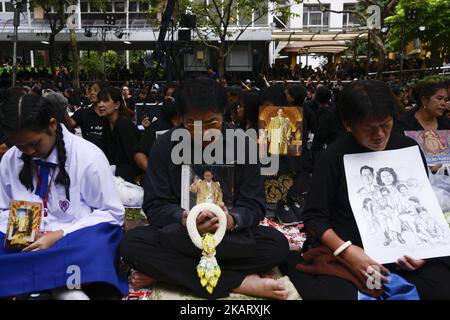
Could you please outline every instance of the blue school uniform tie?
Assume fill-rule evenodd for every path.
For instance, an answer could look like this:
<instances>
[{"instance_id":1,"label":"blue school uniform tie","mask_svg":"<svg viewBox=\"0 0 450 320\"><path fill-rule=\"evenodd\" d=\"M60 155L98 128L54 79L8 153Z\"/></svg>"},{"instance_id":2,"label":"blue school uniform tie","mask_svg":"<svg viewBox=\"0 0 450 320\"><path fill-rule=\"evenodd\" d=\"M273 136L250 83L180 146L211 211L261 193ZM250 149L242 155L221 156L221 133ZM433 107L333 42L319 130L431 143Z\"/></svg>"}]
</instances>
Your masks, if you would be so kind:
<instances>
[{"instance_id":1,"label":"blue school uniform tie","mask_svg":"<svg viewBox=\"0 0 450 320\"><path fill-rule=\"evenodd\" d=\"M39 166L38 175L38 183L35 192L36 195L40 195L38 196L43 199L46 197L48 188L49 186L49 173L51 168L56 168L57 166L58 165L48 162L47 162L40 160L34 160L35 163Z\"/></svg>"}]
</instances>

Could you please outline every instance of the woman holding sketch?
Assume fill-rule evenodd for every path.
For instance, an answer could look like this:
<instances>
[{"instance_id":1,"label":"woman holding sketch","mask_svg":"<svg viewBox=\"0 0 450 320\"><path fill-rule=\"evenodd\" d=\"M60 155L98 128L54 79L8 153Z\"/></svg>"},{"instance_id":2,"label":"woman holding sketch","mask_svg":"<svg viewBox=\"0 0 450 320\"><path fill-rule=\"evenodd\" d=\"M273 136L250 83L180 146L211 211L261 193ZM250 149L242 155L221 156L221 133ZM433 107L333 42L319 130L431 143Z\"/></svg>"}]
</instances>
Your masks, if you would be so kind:
<instances>
[{"instance_id":1,"label":"woman holding sketch","mask_svg":"<svg viewBox=\"0 0 450 320\"><path fill-rule=\"evenodd\" d=\"M344 155L357 154L378 151L401 149L417 145L415 141L405 136L392 132L395 109L395 100L387 85L379 81L358 81L349 85L344 91L339 107L340 116L348 132L325 150L315 168L311 188L306 200L304 218L309 244L305 244L303 257L292 253L285 265L285 270L301 295L305 299L358 299L358 290L373 296L380 296L383 292L383 287L367 287L373 280L380 279L382 284L390 283L389 274L393 271L415 285L421 299L450 299L450 261L449 257L421 260L407 256L399 257L397 264L382 265L368 256L363 247L360 233L350 203L344 165ZM309 252L318 252L322 255L327 255L327 259L338 263L330 263L324 267L327 262L318 263L313 268L309 268L306 261ZM388 169L380 173L380 182L390 189L397 183ZM423 167L416 168L421 171L427 167L422 153ZM395 244L401 246L400 239L395 239ZM381 195L373 199L378 202ZM340 269L332 266L341 265Z\"/></svg>"}]
</instances>

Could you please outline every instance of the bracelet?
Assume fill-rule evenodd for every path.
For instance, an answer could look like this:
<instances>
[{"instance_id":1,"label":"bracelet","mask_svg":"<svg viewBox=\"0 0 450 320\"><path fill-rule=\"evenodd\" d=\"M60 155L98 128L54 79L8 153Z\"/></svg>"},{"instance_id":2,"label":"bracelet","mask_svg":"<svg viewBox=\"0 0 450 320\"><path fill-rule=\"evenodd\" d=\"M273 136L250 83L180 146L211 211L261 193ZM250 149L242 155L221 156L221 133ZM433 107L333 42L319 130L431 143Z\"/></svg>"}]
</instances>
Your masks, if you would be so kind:
<instances>
[{"instance_id":1,"label":"bracelet","mask_svg":"<svg viewBox=\"0 0 450 320\"><path fill-rule=\"evenodd\" d=\"M353 244L352 243L351 241L347 241L334 251L333 255L336 256L338 256L339 255L349 247Z\"/></svg>"}]
</instances>

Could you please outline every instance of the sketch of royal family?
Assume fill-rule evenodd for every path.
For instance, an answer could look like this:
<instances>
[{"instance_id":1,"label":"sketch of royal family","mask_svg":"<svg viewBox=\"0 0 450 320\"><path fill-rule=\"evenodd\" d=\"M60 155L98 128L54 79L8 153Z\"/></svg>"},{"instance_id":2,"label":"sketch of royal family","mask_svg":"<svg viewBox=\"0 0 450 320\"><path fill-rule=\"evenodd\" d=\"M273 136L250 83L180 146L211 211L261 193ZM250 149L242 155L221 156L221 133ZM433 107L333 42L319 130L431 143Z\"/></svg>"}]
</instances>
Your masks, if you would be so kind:
<instances>
[{"instance_id":1,"label":"sketch of royal family","mask_svg":"<svg viewBox=\"0 0 450 320\"><path fill-rule=\"evenodd\" d=\"M358 194L363 198L365 198L369 197L374 198L378 197L379 188L380 187L373 182L375 182L374 175L374 169L368 166L363 166L360 170L360 175L363 183L363 187L358 190Z\"/></svg>"},{"instance_id":2,"label":"sketch of royal family","mask_svg":"<svg viewBox=\"0 0 450 320\"><path fill-rule=\"evenodd\" d=\"M197 197L196 204L205 203L213 203L222 207L223 203L223 194L221 188L220 183L212 180L214 176L211 170L205 170L203 174L203 180L202 180L196 176L194 183L191 184L189 191L193 193L196 193Z\"/></svg>"},{"instance_id":3,"label":"sketch of royal family","mask_svg":"<svg viewBox=\"0 0 450 320\"><path fill-rule=\"evenodd\" d=\"M418 197L410 192L407 184L399 182L397 174L393 168L385 167L378 169L375 180L375 169L366 165L360 168L360 177L362 182L362 186L357 192L362 200L362 213L366 222L367 228L371 234L380 233L384 235L384 239L383 246L389 246L396 242L402 245L406 244L409 238L405 237L406 233L410 233L417 244L431 244L447 240L447 233L435 220L421 203Z\"/></svg>"}]
</instances>

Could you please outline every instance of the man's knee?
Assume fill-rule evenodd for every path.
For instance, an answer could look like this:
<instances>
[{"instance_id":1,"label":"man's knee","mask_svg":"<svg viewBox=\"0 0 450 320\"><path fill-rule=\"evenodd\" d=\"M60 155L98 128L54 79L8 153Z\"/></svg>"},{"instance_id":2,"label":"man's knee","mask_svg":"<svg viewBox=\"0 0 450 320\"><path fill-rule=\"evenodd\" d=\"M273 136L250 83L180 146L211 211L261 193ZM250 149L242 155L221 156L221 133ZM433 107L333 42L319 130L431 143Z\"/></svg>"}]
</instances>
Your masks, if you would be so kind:
<instances>
[{"instance_id":1,"label":"man's knee","mask_svg":"<svg viewBox=\"0 0 450 320\"><path fill-rule=\"evenodd\" d=\"M279 264L287 258L289 254L289 243L286 237L282 233L275 229L270 227L266 227L260 230L260 234L262 233L265 239L260 243L264 243L265 249L264 247L265 255L275 264Z\"/></svg>"},{"instance_id":2,"label":"man's knee","mask_svg":"<svg viewBox=\"0 0 450 320\"><path fill-rule=\"evenodd\" d=\"M147 241L144 236L151 232L147 226L141 226L128 231L125 233L119 245L119 254L123 257L125 261L130 261L134 260L136 256L139 256L139 253L142 252L142 247Z\"/></svg>"}]
</instances>

